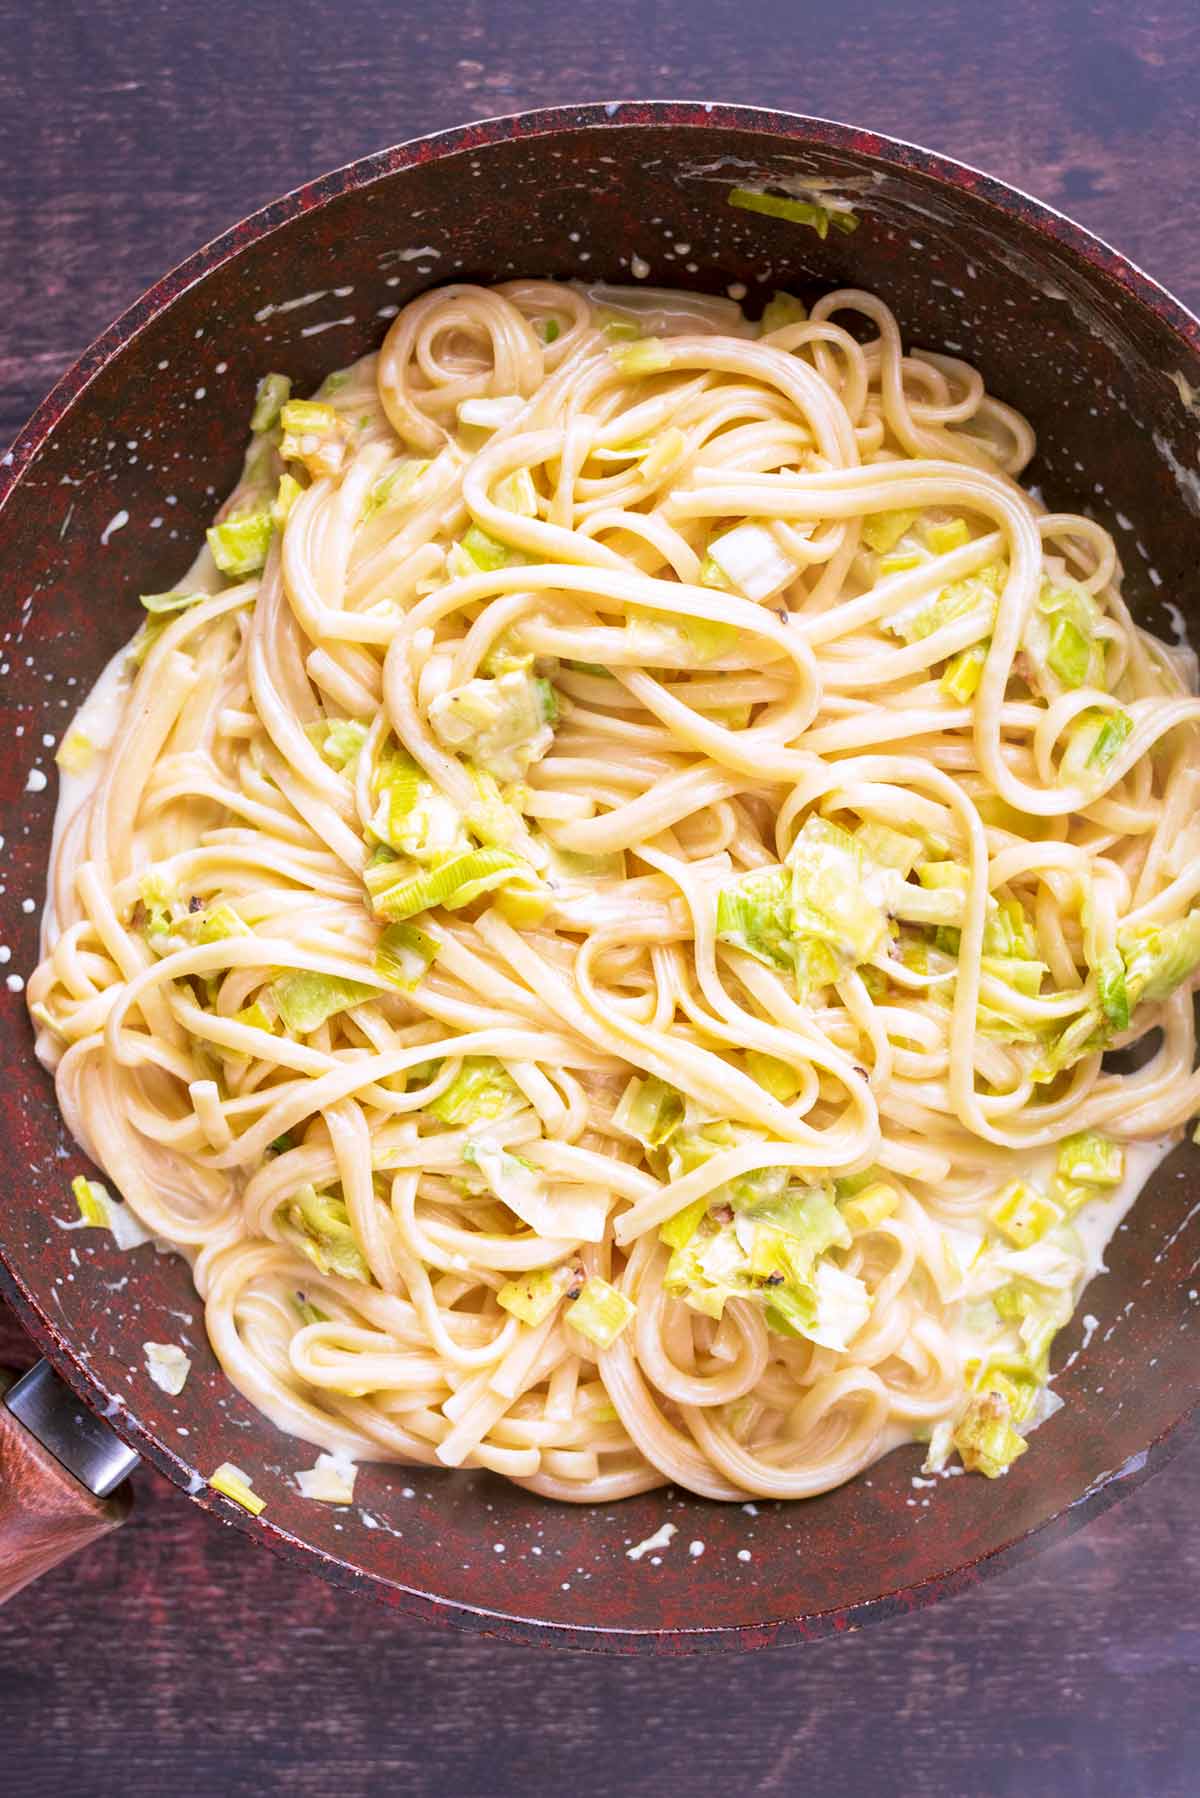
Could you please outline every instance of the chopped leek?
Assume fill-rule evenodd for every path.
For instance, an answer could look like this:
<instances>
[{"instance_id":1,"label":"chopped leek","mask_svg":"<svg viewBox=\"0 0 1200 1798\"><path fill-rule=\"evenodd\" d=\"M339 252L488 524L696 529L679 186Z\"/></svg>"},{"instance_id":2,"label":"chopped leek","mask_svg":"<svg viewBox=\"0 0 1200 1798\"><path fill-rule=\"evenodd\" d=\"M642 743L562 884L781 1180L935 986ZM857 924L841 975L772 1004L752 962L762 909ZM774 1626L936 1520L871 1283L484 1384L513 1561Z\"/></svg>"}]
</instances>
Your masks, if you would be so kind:
<instances>
[{"instance_id":1,"label":"chopped leek","mask_svg":"<svg viewBox=\"0 0 1200 1798\"><path fill-rule=\"evenodd\" d=\"M550 1269L540 1269L501 1285L497 1295L498 1305L530 1327L537 1327L550 1315L562 1296L562 1286Z\"/></svg>"},{"instance_id":2,"label":"chopped leek","mask_svg":"<svg viewBox=\"0 0 1200 1798\"><path fill-rule=\"evenodd\" d=\"M970 541L970 531L965 519L957 517L947 522L929 523L924 528L924 536L931 550L938 555L943 555L963 546Z\"/></svg>"},{"instance_id":3,"label":"chopped leek","mask_svg":"<svg viewBox=\"0 0 1200 1798\"><path fill-rule=\"evenodd\" d=\"M282 406L280 420L284 434L279 451L284 460L301 462L313 478L337 473L345 459L346 429L334 409L318 401L289 401Z\"/></svg>"},{"instance_id":4,"label":"chopped leek","mask_svg":"<svg viewBox=\"0 0 1200 1798\"><path fill-rule=\"evenodd\" d=\"M839 1200L839 1209L846 1224L855 1235L870 1231L896 1211L899 1201L895 1189L886 1183L876 1181L851 1196Z\"/></svg>"},{"instance_id":5,"label":"chopped leek","mask_svg":"<svg viewBox=\"0 0 1200 1798\"><path fill-rule=\"evenodd\" d=\"M1117 1187L1124 1177L1125 1165L1124 1151L1119 1144L1095 1131L1083 1131L1064 1139L1059 1147L1056 1172L1066 1182L1081 1182L1102 1187Z\"/></svg>"},{"instance_id":6,"label":"chopped leek","mask_svg":"<svg viewBox=\"0 0 1200 1798\"><path fill-rule=\"evenodd\" d=\"M987 564L975 574L945 586L932 601L923 599L893 615L886 621L886 628L909 643L920 641L949 624L979 613L978 637L982 639L990 635L996 612L997 596L1007 576L1007 569L1002 563Z\"/></svg>"},{"instance_id":7,"label":"chopped leek","mask_svg":"<svg viewBox=\"0 0 1200 1798\"><path fill-rule=\"evenodd\" d=\"M489 1057L467 1057L455 1078L442 1094L425 1106L426 1114L447 1125L474 1124L506 1117L525 1103L523 1096L499 1061Z\"/></svg>"},{"instance_id":8,"label":"chopped leek","mask_svg":"<svg viewBox=\"0 0 1200 1798\"><path fill-rule=\"evenodd\" d=\"M908 836L874 820L867 820L856 829L854 837L863 858L882 867L895 869L906 878L925 851L920 839Z\"/></svg>"},{"instance_id":9,"label":"chopped leek","mask_svg":"<svg viewBox=\"0 0 1200 1798\"><path fill-rule=\"evenodd\" d=\"M1027 1448L1027 1443L1012 1427L1009 1403L1000 1393L992 1391L973 1398L953 1433L953 1442L966 1469L984 1473L989 1479L1001 1476Z\"/></svg>"},{"instance_id":10,"label":"chopped leek","mask_svg":"<svg viewBox=\"0 0 1200 1798\"><path fill-rule=\"evenodd\" d=\"M807 321L808 315L807 309L799 299L785 291L776 291L764 308L759 327L760 336L766 336L789 325Z\"/></svg>"},{"instance_id":11,"label":"chopped leek","mask_svg":"<svg viewBox=\"0 0 1200 1798\"><path fill-rule=\"evenodd\" d=\"M323 1274L331 1274L362 1283L369 1283L371 1277L367 1264L352 1227L345 1201L328 1193L316 1191L310 1183L299 1188L285 1210L286 1220L297 1234L297 1245Z\"/></svg>"},{"instance_id":12,"label":"chopped leek","mask_svg":"<svg viewBox=\"0 0 1200 1798\"><path fill-rule=\"evenodd\" d=\"M694 1236L709 1208L710 1200L709 1195L704 1195L667 1219L659 1228L658 1237L663 1244L673 1249L683 1248Z\"/></svg>"},{"instance_id":13,"label":"chopped leek","mask_svg":"<svg viewBox=\"0 0 1200 1798\"><path fill-rule=\"evenodd\" d=\"M579 1296L569 1304L565 1314L567 1323L599 1348L608 1349L635 1315L636 1307L622 1292L600 1277L592 1276L584 1284Z\"/></svg>"},{"instance_id":14,"label":"chopped leek","mask_svg":"<svg viewBox=\"0 0 1200 1798\"><path fill-rule=\"evenodd\" d=\"M362 511L362 521L366 522L378 511L407 498L417 480L430 467L427 460L405 460L375 481L369 492Z\"/></svg>"},{"instance_id":15,"label":"chopped leek","mask_svg":"<svg viewBox=\"0 0 1200 1798\"><path fill-rule=\"evenodd\" d=\"M1106 714L1087 758L1087 767L1103 769L1112 761L1132 731L1132 719L1123 711L1113 711Z\"/></svg>"},{"instance_id":16,"label":"chopped leek","mask_svg":"<svg viewBox=\"0 0 1200 1798\"><path fill-rule=\"evenodd\" d=\"M960 704L968 704L977 692L988 653L989 643L985 640L961 651L948 662L940 681L940 688L947 697Z\"/></svg>"},{"instance_id":17,"label":"chopped leek","mask_svg":"<svg viewBox=\"0 0 1200 1798\"><path fill-rule=\"evenodd\" d=\"M1027 1248L1041 1239L1060 1219L1058 1208L1033 1185L1021 1179L1014 1179L1003 1188L995 1205L989 1213L991 1221L1012 1244L1020 1249Z\"/></svg>"},{"instance_id":18,"label":"chopped leek","mask_svg":"<svg viewBox=\"0 0 1200 1798\"><path fill-rule=\"evenodd\" d=\"M916 522L919 515L916 511L894 510L869 515L863 520L862 537L868 548L877 553L891 552Z\"/></svg>"},{"instance_id":19,"label":"chopped leek","mask_svg":"<svg viewBox=\"0 0 1200 1798\"><path fill-rule=\"evenodd\" d=\"M737 208L809 226L824 240L831 227L845 234L854 233L860 222L858 215L849 208L834 208L809 200L802 200L749 189L735 187L728 193L728 203Z\"/></svg>"},{"instance_id":20,"label":"chopped leek","mask_svg":"<svg viewBox=\"0 0 1200 1798\"><path fill-rule=\"evenodd\" d=\"M190 942L205 944L251 935L250 928L230 904L222 902L188 914L179 925L179 932Z\"/></svg>"},{"instance_id":21,"label":"chopped leek","mask_svg":"<svg viewBox=\"0 0 1200 1798\"><path fill-rule=\"evenodd\" d=\"M250 423L252 432L264 433L272 429L279 421L281 410L291 395L291 381L289 377L276 373L269 373L258 382Z\"/></svg>"},{"instance_id":22,"label":"chopped leek","mask_svg":"<svg viewBox=\"0 0 1200 1798\"><path fill-rule=\"evenodd\" d=\"M1117 945L1124 963L1130 1006L1166 999L1200 967L1200 906L1181 918L1162 924L1138 926L1119 932Z\"/></svg>"},{"instance_id":23,"label":"chopped leek","mask_svg":"<svg viewBox=\"0 0 1200 1798\"><path fill-rule=\"evenodd\" d=\"M797 573L796 565L781 548L766 525L755 521L746 521L710 541L707 553L731 583L752 601L763 601L773 596L794 579Z\"/></svg>"},{"instance_id":24,"label":"chopped leek","mask_svg":"<svg viewBox=\"0 0 1200 1798\"><path fill-rule=\"evenodd\" d=\"M541 759L551 747L558 713L556 694L550 682L520 669L491 678L480 676L439 695L429 707L429 719L435 734L445 747L457 753L468 754L478 766L502 781L520 780L532 763Z\"/></svg>"},{"instance_id":25,"label":"chopped leek","mask_svg":"<svg viewBox=\"0 0 1200 1798\"><path fill-rule=\"evenodd\" d=\"M149 614L158 617L180 612L210 597L206 592L177 590L154 594L144 594L140 596L140 603Z\"/></svg>"},{"instance_id":26,"label":"chopped leek","mask_svg":"<svg viewBox=\"0 0 1200 1798\"><path fill-rule=\"evenodd\" d=\"M401 863L381 862L365 870L364 879L376 913L387 920L403 920L439 905L458 910L494 889L511 884L526 888L537 887L537 878L529 864L507 851L496 848L484 848L449 857L434 868L415 875L405 872Z\"/></svg>"},{"instance_id":27,"label":"chopped leek","mask_svg":"<svg viewBox=\"0 0 1200 1798\"><path fill-rule=\"evenodd\" d=\"M634 378L659 373L670 367L670 358L661 339L649 337L639 341L614 346L610 351L610 357L622 375Z\"/></svg>"},{"instance_id":28,"label":"chopped leek","mask_svg":"<svg viewBox=\"0 0 1200 1798\"><path fill-rule=\"evenodd\" d=\"M767 966L789 968L795 965L795 948L791 932L791 875L786 868L776 867L748 872L720 890L717 903L716 933L719 940L739 948Z\"/></svg>"},{"instance_id":29,"label":"chopped leek","mask_svg":"<svg viewBox=\"0 0 1200 1798\"><path fill-rule=\"evenodd\" d=\"M139 885L140 901L146 913L145 929L147 936L170 933L173 921L173 909L176 902L176 889L168 883L163 875L152 869L141 877Z\"/></svg>"},{"instance_id":30,"label":"chopped leek","mask_svg":"<svg viewBox=\"0 0 1200 1798\"><path fill-rule=\"evenodd\" d=\"M232 1500L254 1515L259 1515L266 1508L266 1501L253 1490L248 1476L233 1464L226 1462L220 1465L209 1478L208 1483L210 1487Z\"/></svg>"},{"instance_id":31,"label":"chopped leek","mask_svg":"<svg viewBox=\"0 0 1200 1798\"><path fill-rule=\"evenodd\" d=\"M676 1090L654 1076L648 1076L643 1079L635 1077L628 1083L613 1114L614 1126L632 1135L647 1148L657 1148L669 1141L682 1124L685 1113L684 1099Z\"/></svg>"},{"instance_id":32,"label":"chopped leek","mask_svg":"<svg viewBox=\"0 0 1200 1798\"><path fill-rule=\"evenodd\" d=\"M378 988L340 977L304 970L295 970L279 976L270 987L271 995L285 1029L295 1035L306 1035L320 1027L329 1017L361 1003L379 997Z\"/></svg>"},{"instance_id":33,"label":"chopped leek","mask_svg":"<svg viewBox=\"0 0 1200 1798\"><path fill-rule=\"evenodd\" d=\"M373 961L374 971L387 979L402 991L412 991L420 981L436 956L438 945L429 935L413 925L403 922L393 922L386 927L377 943Z\"/></svg>"},{"instance_id":34,"label":"chopped leek","mask_svg":"<svg viewBox=\"0 0 1200 1798\"><path fill-rule=\"evenodd\" d=\"M320 746L320 753L331 766L353 776L367 733L367 726L356 720L331 720L323 727L323 739Z\"/></svg>"},{"instance_id":35,"label":"chopped leek","mask_svg":"<svg viewBox=\"0 0 1200 1798\"><path fill-rule=\"evenodd\" d=\"M815 814L809 817L787 853L792 880L791 895L792 929L797 936L814 938L847 964L856 965L876 953L886 937L886 915L864 889L861 848L855 836Z\"/></svg>"},{"instance_id":36,"label":"chopped leek","mask_svg":"<svg viewBox=\"0 0 1200 1798\"><path fill-rule=\"evenodd\" d=\"M491 572L512 566L523 564L527 559L523 553L493 537L477 525L472 524L463 536L460 545L469 565L462 571L468 573Z\"/></svg>"},{"instance_id":37,"label":"chopped leek","mask_svg":"<svg viewBox=\"0 0 1200 1798\"><path fill-rule=\"evenodd\" d=\"M1035 676L1047 668L1062 688L1073 690L1086 685L1103 685L1104 663L1104 644L1094 635L1100 612L1096 602L1086 590L1071 583L1059 588L1044 580L1035 607L1026 624L1024 643L1033 664Z\"/></svg>"},{"instance_id":38,"label":"chopped leek","mask_svg":"<svg viewBox=\"0 0 1200 1798\"><path fill-rule=\"evenodd\" d=\"M282 530L297 501L305 490L290 472L285 471L281 476L275 497L271 506L271 515L274 526Z\"/></svg>"},{"instance_id":39,"label":"chopped leek","mask_svg":"<svg viewBox=\"0 0 1200 1798\"><path fill-rule=\"evenodd\" d=\"M206 535L209 548L220 572L231 577L244 577L258 572L265 564L273 527L272 511L268 507L229 519L208 529Z\"/></svg>"},{"instance_id":40,"label":"chopped leek","mask_svg":"<svg viewBox=\"0 0 1200 1798\"><path fill-rule=\"evenodd\" d=\"M771 1055L748 1049L745 1055L747 1071L754 1080L780 1102L785 1104L791 1101L801 1089L804 1083L802 1078L790 1064Z\"/></svg>"},{"instance_id":41,"label":"chopped leek","mask_svg":"<svg viewBox=\"0 0 1200 1798\"><path fill-rule=\"evenodd\" d=\"M239 1010L235 1015L235 1022L273 1034L275 1026L274 1020L261 1003L256 1001L250 1006Z\"/></svg>"},{"instance_id":42,"label":"chopped leek","mask_svg":"<svg viewBox=\"0 0 1200 1798\"><path fill-rule=\"evenodd\" d=\"M544 1237L593 1242L602 1241L610 1198L607 1191L594 1187L560 1185L552 1189L545 1175L521 1156L512 1153L484 1137L467 1139L462 1152L464 1162L477 1167L497 1199L509 1208L529 1229Z\"/></svg>"}]
</instances>

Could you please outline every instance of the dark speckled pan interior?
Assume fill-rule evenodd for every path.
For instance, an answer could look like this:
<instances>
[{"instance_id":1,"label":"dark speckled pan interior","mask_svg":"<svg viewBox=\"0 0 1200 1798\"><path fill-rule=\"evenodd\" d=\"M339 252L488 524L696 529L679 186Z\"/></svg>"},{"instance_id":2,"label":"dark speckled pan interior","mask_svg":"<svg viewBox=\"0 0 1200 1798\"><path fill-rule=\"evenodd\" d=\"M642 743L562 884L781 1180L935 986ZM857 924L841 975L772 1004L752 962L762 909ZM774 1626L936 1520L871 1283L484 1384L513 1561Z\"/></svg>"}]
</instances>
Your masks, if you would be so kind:
<instances>
[{"instance_id":1,"label":"dark speckled pan interior","mask_svg":"<svg viewBox=\"0 0 1200 1798\"><path fill-rule=\"evenodd\" d=\"M744 283L752 310L778 285L812 295L832 285L863 286L888 299L909 343L964 354L1037 426L1040 450L1032 475L1054 508L1094 512L1116 535L1137 617L1170 636L1175 606L1195 623L1200 541L1200 326L1175 300L1078 227L981 174L861 130L757 110L692 105L629 104L558 110L476 125L381 153L291 195L208 246L157 286L91 348L41 408L0 469L0 706L2 710L0 928L0 1120L8 1172L0 1221L0 1284L45 1353L148 1459L213 1512L300 1565L410 1610L522 1639L673 1653L808 1639L927 1602L1107 1504L1177 1445L1196 1393L1199 1151L1181 1148L1164 1165L1116 1240L1084 1307L1102 1320L1085 1348L1076 1325L1056 1355L1065 1405L1006 1479L915 1483L920 1451L900 1451L845 1488L805 1504L720 1506L668 1490L599 1510L554 1506L486 1475L363 1468L352 1509L306 1502L286 1476L313 1452L281 1436L226 1384L209 1350L184 1263L148 1250L120 1256L102 1231L66 1232L69 1177L86 1165L60 1124L51 1083L34 1061L17 978L32 966L56 788L52 747L77 702L138 621L137 593L171 585L235 474L256 378L284 368L302 388L376 344L394 310L431 283L525 275L648 280L721 292ZM810 229L730 207L731 186L766 182L829 184L854 199L861 228L822 240ZM141 1343L187 1338L196 1361L188 1386L174 1399L148 1382ZM269 1503L258 1520L207 1489L202 1479L226 1458L244 1468ZM679 1532L660 1555L630 1561L625 1550L669 1520Z\"/></svg>"}]
</instances>

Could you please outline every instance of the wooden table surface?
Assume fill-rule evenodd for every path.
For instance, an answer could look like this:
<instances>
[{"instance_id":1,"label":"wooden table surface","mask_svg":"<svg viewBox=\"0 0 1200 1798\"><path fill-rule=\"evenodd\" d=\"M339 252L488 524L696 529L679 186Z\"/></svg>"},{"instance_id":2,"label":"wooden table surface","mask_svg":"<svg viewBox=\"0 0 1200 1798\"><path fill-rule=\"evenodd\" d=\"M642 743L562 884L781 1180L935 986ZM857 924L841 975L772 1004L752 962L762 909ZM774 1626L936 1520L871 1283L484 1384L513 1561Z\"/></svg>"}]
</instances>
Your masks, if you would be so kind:
<instances>
[{"instance_id":1,"label":"wooden table surface","mask_svg":"<svg viewBox=\"0 0 1200 1798\"><path fill-rule=\"evenodd\" d=\"M1200 1790L1200 1622L1192 1586L1200 1556L1200 1447L1074 1538L966 1598L856 1636L737 1661L630 1663L516 1649L411 1624L284 1567L203 1515L154 1475L141 1475L134 1522L0 1611L0 1788L30 1798L101 1794L509 1794L915 1794L1193 1794ZM1113 241L1193 305L1200 304L1200 185L1194 175L1200 88L1200 7L1195 0L989 0L562 0L475 0L434 8L403 0L205 0L0 0L0 436L8 438L79 350L158 273L236 218L305 178L386 144L471 118L571 100L654 96L755 102L866 123L981 165L1062 208ZM0 1318L0 1362L24 1359L15 1326Z\"/></svg>"}]
</instances>

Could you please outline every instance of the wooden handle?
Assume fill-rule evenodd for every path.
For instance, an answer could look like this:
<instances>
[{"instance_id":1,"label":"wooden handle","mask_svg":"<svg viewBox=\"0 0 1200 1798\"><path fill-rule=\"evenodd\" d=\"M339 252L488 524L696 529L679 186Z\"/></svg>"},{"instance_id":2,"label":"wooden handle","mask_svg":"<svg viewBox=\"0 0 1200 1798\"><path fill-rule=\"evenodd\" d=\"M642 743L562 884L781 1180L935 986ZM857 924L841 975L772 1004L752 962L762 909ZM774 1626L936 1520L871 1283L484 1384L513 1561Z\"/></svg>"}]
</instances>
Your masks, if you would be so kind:
<instances>
[{"instance_id":1,"label":"wooden handle","mask_svg":"<svg viewBox=\"0 0 1200 1798\"><path fill-rule=\"evenodd\" d=\"M130 1509L133 1495L127 1482L107 1498L96 1497L55 1459L0 1400L0 1604L43 1573L123 1522ZM0 1372L0 1394L8 1387L10 1377Z\"/></svg>"}]
</instances>

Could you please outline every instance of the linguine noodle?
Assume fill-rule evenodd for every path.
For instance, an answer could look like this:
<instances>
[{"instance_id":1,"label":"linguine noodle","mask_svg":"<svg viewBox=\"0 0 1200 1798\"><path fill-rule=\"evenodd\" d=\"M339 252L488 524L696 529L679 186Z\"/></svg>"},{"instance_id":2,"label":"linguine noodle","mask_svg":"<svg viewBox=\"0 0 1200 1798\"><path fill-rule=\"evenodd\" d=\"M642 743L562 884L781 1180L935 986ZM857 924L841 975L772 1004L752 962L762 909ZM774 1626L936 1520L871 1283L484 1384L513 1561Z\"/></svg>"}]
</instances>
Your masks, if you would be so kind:
<instances>
[{"instance_id":1,"label":"linguine noodle","mask_svg":"<svg viewBox=\"0 0 1200 1798\"><path fill-rule=\"evenodd\" d=\"M903 1440L1001 1473L1050 1409L1049 1352L1137 1179L1199 1104L1190 991L1200 951L1197 721L1190 663L1132 623L1111 537L1093 519L1049 513L1017 482L1035 447L1031 430L962 360L903 348L893 314L866 292L773 302L759 327L725 299L528 281L430 291L400 312L381 347L298 404L278 376L261 384L245 473L182 590L146 598L150 618L70 732L42 960L28 993L67 1124L148 1232L189 1258L219 1361L238 1389L288 1433L356 1458L489 1468L552 1498L604 1502L670 1481L716 1499L802 1497L833 1487ZM1136 1072L1103 1060L1156 1031Z\"/></svg>"}]
</instances>

